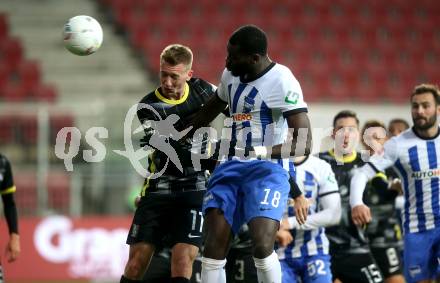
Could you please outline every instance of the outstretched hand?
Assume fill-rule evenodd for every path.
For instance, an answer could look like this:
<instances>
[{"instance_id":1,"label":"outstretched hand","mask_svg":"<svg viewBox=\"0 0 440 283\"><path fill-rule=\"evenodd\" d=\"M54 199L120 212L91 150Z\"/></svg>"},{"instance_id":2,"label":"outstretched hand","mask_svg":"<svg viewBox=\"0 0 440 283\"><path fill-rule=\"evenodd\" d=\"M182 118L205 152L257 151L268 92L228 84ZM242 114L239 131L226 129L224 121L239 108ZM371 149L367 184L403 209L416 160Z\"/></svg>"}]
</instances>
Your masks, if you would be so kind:
<instances>
[{"instance_id":1,"label":"outstretched hand","mask_svg":"<svg viewBox=\"0 0 440 283\"><path fill-rule=\"evenodd\" d=\"M11 262L15 261L18 257L20 253L20 246L19 235L15 233L12 233L10 236L8 243L5 250L5 254L8 261L9 262Z\"/></svg>"}]
</instances>

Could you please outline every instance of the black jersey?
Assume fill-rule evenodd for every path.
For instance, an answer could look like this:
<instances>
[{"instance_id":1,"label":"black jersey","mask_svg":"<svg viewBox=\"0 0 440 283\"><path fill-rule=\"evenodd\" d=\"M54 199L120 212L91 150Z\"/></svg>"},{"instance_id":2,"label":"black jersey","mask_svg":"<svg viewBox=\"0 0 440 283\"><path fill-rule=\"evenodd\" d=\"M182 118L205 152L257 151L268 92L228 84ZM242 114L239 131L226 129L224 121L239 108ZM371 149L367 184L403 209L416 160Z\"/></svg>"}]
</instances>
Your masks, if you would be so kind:
<instances>
[{"instance_id":1,"label":"black jersey","mask_svg":"<svg viewBox=\"0 0 440 283\"><path fill-rule=\"evenodd\" d=\"M330 253L365 253L369 252L368 243L363 230L354 224L351 217L351 208L349 203L350 185L353 170L364 165L364 163L359 153L354 152L352 156L338 162L332 150L327 152L319 153L319 157L330 164L338 184L341 198L341 207L342 211L340 224L339 225L326 228L326 234L330 243Z\"/></svg>"},{"instance_id":2,"label":"black jersey","mask_svg":"<svg viewBox=\"0 0 440 283\"><path fill-rule=\"evenodd\" d=\"M389 176L394 176L394 171L390 168L384 173L380 172L370 181L364 194L364 203L370 207L372 217L372 221L368 225L366 231L370 242L370 246L375 247L384 247L401 245L401 232L398 218L396 214L395 203L395 199L398 195L397 192L388 189L388 182Z\"/></svg>"},{"instance_id":3,"label":"black jersey","mask_svg":"<svg viewBox=\"0 0 440 283\"><path fill-rule=\"evenodd\" d=\"M12 172L10 163L8 159L0 153L0 194L6 194L15 192L16 189L14 185Z\"/></svg>"},{"instance_id":4,"label":"black jersey","mask_svg":"<svg viewBox=\"0 0 440 283\"><path fill-rule=\"evenodd\" d=\"M150 140L151 135L160 135L163 143L168 143L178 152L189 151L192 146L190 140L177 141L172 139L173 133L167 132L161 133L159 128L151 126L151 121L162 121L175 114L179 119L173 126L177 132L186 128L185 123L189 121L199 110L215 93L214 86L203 80L196 78L192 78L185 86L185 91L183 97L179 100L169 100L162 96L159 88L146 95L140 102L149 106L143 109L140 107L137 114L140 121L145 127L146 137ZM149 171L152 173L159 172L166 166L161 177L145 181L144 188L153 191L163 188L171 190L177 185L181 188L189 188L195 185L204 183L206 180L205 172L197 171L191 166L183 166L183 172L178 169L173 162L170 161L168 155L156 148L149 157ZM181 164L192 164L190 160L181 160L186 157L178 156ZM206 135L202 141L201 139L200 144L206 144Z\"/></svg>"}]
</instances>

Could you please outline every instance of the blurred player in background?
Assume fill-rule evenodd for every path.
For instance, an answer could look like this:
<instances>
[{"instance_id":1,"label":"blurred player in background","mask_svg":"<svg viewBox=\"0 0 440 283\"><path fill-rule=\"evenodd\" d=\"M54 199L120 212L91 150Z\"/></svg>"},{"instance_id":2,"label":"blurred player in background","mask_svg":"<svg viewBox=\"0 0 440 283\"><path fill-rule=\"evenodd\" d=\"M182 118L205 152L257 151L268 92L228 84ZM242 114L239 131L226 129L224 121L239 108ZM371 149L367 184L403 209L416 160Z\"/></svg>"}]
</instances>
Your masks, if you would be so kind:
<instances>
[{"instance_id":1,"label":"blurred player in background","mask_svg":"<svg viewBox=\"0 0 440 283\"><path fill-rule=\"evenodd\" d=\"M390 121L388 125L388 134L390 138L398 135L402 132L409 128L409 125L407 121L403 119L397 118L395 118Z\"/></svg>"},{"instance_id":2,"label":"blurred player in background","mask_svg":"<svg viewBox=\"0 0 440 283\"><path fill-rule=\"evenodd\" d=\"M299 83L288 68L271 61L267 53L267 40L265 32L255 26L243 26L234 32L229 40L227 48L226 69L223 74L216 96L201 109L200 116L193 120L197 127L228 105L232 119L231 139L222 141L227 143L229 159L217 167L210 178L208 191L204 199L205 227L206 232L202 262L202 282L217 283L226 281L224 267L232 234L237 232L244 223L248 224L253 246L253 255L259 282L281 282L281 267L274 249L274 242L290 189L288 169L289 171L289 160L282 160L282 142L292 142L283 148L283 157L309 154L311 145L311 134L306 105L303 100L302 93ZM303 205L295 203L296 209L302 208L297 216L301 218L300 223L307 215L307 201L303 200ZM274 162L260 159L278 159ZM239 159L252 157L249 161ZM287 126L293 131L287 132Z\"/></svg>"},{"instance_id":3,"label":"blurred player in background","mask_svg":"<svg viewBox=\"0 0 440 283\"><path fill-rule=\"evenodd\" d=\"M146 179L127 240L130 247L129 257L124 274L119 282L140 282L156 248L163 246L166 240L171 248L171 283L188 282L192 274L192 268L193 262L197 255L202 241L202 217L201 206L206 187L207 175L205 171L197 171L191 165L190 156L180 154L192 147L189 141L173 141L170 137L166 143L179 153L179 161L183 164L183 173L171 162L167 162L169 153L156 150L149 156L149 171L152 173L160 171L167 165L162 176L155 179ZM192 78L192 52L188 47L177 44L165 47L160 56L160 87L146 95L140 102L155 108L156 113L147 108L139 109L138 116L141 124L153 121L164 120L171 115L176 114L183 121L196 112L208 99L214 95L215 88L209 83L200 79ZM151 147L149 140L159 135L163 138L166 133L162 133L158 130L148 126L145 130L146 136L142 141ZM156 117L158 112L161 117Z\"/></svg>"},{"instance_id":4,"label":"blurred player in background","mask_svg":"<svg viewBox=\"0 0 440 283\"><path fill-rule=\"evenodd\" d=\"M423 84L415 87L411 95L411 112L414 126L386 142L383 153L374 156L370 159L369 163L356 172L352 180L352 189L350 199L353 220L360 225L371 222L371 211L362 201L365 183L377 173L394 165L402 181L405 200L403 217L404 239L404 274L407 282L427 282L439 276L440 240L439 168L438 164L440 145L438 118L440 111L440 92L438 86L427 84Z\"/></svg>"},{"instance_id":5,"label":"blurred player in background","mask_svg":"<svg viewBox=\"0 0 440 283\"><path fill-rule=\"evenodd\" d=\"M396 171L393 167L386 170L389 179L392 179L393 186L397 188L399 187L400 193L396 198L395 202L396 216L399 220L400 230L403 231L402 220L402 213L404 206L404 199L402 185L401 181ZM406 130L410 127L408 122L406 120L399 118L395 118L390 121L388 125L388 137L391 138L398 135ZM402 245L399 253L401 258L403 257L403 245Z\"/></svg>"},{"instance_id":6,"label":"blurred player in background","mask_svg":"<svg viewBox=\"0 0 440 283\"><path fill-rule=\"evenodd\" d=\"M402 246L400 226L395 207L395 200L401 191L400 182L393 177L388 177L394 173L391 169L384 172L378 172L367 187L364 197L364 201L370 206L372 214L372 220L367 226L366 231L369 241L371 251L384 277L386 283L403 283L404 279L402 272L400 256L400 251ZM379 153L383 150L383 145L387 139L387 134L383 123L376 120L370 120L365 123L361 132L363 147L369 151L369 156Z\"/></svg>"},{"instance_id":7,"label":"blurred player in background","mask_svg":"<svg viewBox=\"0 0 440 283\"><path fill-rule=\"evenodd\" d=\"M339 224L341 213L341 202L338 189L338 185L333 172L329 164L322 160L314 156L305 157L295 158L295 162L296 176L295 180L311 204L306 222L302 226L297 222L292 207L288 207L288 217L283 219L282 224L282 228L290 230L293 241L286 246L281 245L284 242L289 242L289 236L281 228L278 232L277 235L281 244L277 251L281 263L282 271L282 283L289 283L301 282L306 283L332 283L332 276L330 268L329 243L325 233L325 227ZM297 282L297 277L302 279Z\"/></svg>"},{"instance_id":8,"label":"blurred player in background","mask_svg":"<svg viewBox=\"0 0 440 283\"><path fill-rule=\"evenodd\" d=\"M9 239L5 250L5 254L8 262L12 262L16 260L20 253L20 243L18 231L18 217L17 210L14 198L14 193L16 190L13 179L12 169L9 161L4 155L0 154L0 195L1 193L4 209L4 214L6 219L9 232ZM0 265L0 283L4 282L4 276L2 267Z\"/></svg>"},{"instance_id":9,"label":"blurred player in background","mask_svg":"<svg viewBox=\"0 0 440 283\"><path fill-rule=\"evenodd\" d=\"M253 258L252 247L252 241L248 225L244 224L240 229L232 241L231 246L226 259L227 260L225 268L226 276L226 283L249 283L258 282L257 272Z\"/></svg>"},{"instance_id":10,"label":"blurred player in background","mask_svg":"<svg viewBox=\"0 0 440 283\"><path fill-rule=\"evenodd\" d=\"M329 163L335 175L339 188L341 198L342 210L340 225L326 228L326 234L330 242L331 268L334 282L341 282L378 283L383 281L381 273L371 253L363 228L354 224L351 218L349 202L350 189L350 181L353 170L365 164L360 155L356 150L359 140L359 121L356 114L352 111L344 110L335 115L333 122L333 130L332 137L335 141L335 147L329 151L320 153L319 157Z\"/></svg>"}]
</instances>

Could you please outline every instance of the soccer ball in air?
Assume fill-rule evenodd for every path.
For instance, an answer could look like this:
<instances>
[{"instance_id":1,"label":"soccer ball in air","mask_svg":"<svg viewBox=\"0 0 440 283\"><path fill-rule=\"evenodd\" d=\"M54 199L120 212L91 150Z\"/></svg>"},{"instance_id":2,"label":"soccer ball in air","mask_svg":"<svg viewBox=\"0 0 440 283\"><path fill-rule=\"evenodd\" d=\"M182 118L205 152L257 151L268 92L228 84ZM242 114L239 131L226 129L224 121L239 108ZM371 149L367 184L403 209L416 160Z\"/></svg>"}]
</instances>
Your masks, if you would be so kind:
<instances>
[{"instance_id":1,"label":"soccer ball in air","mask_svg":"<svg viewBox=\"0 0 440 283\"><path fill-rule=\"evenodd\" d=\"M103 36L103 32L101 27L99 23L93 18L89 16L84 15L80 15L72 18L64 25L63 36L65 48L74 54L82 56L89 55L97 51L102 44Z\"/></svg>"}]
</instances>

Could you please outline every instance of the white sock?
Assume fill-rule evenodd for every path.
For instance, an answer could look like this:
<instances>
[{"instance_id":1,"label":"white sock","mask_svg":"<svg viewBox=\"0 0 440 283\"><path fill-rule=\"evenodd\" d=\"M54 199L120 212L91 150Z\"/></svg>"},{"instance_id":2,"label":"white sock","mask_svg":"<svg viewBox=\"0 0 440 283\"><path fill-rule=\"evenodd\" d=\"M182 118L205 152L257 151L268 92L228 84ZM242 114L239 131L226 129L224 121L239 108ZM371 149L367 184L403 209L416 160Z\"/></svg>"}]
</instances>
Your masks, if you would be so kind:
<instances>
[{"instance_id":1,"label":"white sock","mask_svg":"<svg viewBox=\"0 0 440 283\"><path fill-rule=\"evenodd\" d=\"M277 255L274 251L272 254L267 257L263 259L259 259L254 257L255 266L257 270L258 282L261 283L281 283L281 266Z\"/></svg>"},{"instance_id":2,"label":"white sock","mask_svg":"<svg viewBox=\"0 0 440 283\"><path fill-rule=\"evenodd\" d=\"M224 267L226 263L226 259L220 260L213 259L204 257L202 257L201 262L202 260L201 282L204 283L226 283L226 276Z\"/></svg>"}]
</instances>

